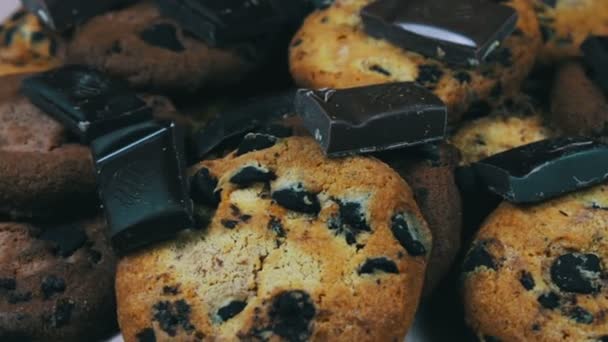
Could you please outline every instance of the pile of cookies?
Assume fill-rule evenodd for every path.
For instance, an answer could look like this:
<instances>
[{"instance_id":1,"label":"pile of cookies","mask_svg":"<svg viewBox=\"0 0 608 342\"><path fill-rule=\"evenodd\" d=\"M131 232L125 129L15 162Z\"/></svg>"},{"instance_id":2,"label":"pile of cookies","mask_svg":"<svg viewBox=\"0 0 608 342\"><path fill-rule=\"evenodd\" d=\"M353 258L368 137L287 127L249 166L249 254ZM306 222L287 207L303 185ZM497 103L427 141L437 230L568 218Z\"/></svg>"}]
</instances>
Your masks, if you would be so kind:
<instances>
[{"instance_id":1,"label":"pile of cookies","mask_svg":"<svg viewBox=\"0 0 608 342\"><path fill-rule=\"evenodd\" d=\"M432 307L431 317L448 317L457 328L441 339L496 341L608 341L608 141L608 0L290 0L22 0L23 7L0 26L0 341L104 341L119 333L125 341L404 341L420 307Z\"/></svg>"}]
</instances>

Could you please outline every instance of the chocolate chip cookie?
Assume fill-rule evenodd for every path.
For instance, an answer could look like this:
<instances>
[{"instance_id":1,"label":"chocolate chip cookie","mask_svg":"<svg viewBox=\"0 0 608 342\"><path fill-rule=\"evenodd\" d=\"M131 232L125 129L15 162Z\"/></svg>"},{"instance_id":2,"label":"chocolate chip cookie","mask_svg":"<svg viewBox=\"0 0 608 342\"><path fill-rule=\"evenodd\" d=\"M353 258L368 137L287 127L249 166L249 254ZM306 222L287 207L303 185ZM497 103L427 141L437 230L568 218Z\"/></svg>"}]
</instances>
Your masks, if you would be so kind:
<instances>
[{"instance_id":1,"label":"chocolate chip cookie","mask_svg":"<svg viewBox=\"0 0 608 342\"><path fill-rule=\"evenodd\" d=\"M539 55L541 61L547 63L558 61L581 55L580 47L584 40L591 34L602 35L608 35L608 3L604 0L533 0L540 24L544 44Z\"/></svg>"},{"instance_id":2,"label":"chocolate chip cookie","mask_svg":"<svg viewBox=\"0 0 608 342\"><path fill-rule=\"evenodd\" d=\"M248 45L219 48L211 47L187 34L172 20L162 17L152 1L143 1L132 6L95 17L76 29L74 36L67 49L66 58L68 62L94 66L113 75L127 80L136 87L175 91L182 90L193 90L203 86L228 85L239 81L260 62L254 48Z\"/></svg>"},{"instance_id":3,"label":"chocolate chip cookie","mask_svg":"<svg viewBox=\"0 0 608 342\"><path fill-rule=\"evenodd\" d=\"M236 151L222 159L202 162L192 169L192 196L198 208L199 231L187 232L177 239L128 256L120 261L117 273L117 294L119 321L126 342L145 340L258 340L399 341L403 339L412 321L422 287L425 269L432 244L430 232L407 184L388 166L372 158L356 157L328 160L311 137L278 138L262 134L251 134L246 136Z\"/></svg>"},{"instance_id":4,"label":"chocolate chip cookie","mask_svg":"<svg viewBox=\"0 0 608 342\"><path fill-rule=\"evenodd\" d=\"M106 226L104 220L99 218L90 220L65 224L43 225L9 222L0 222L0 341L73 341L100 340L116 330L114 290L113 284L116 261L105 235Z\"/></svg>"},{"instance_id":5,"label":"chocolate chip cookie","mask_svg":"<svg viewBox=\"0 0 608 342\"><path fill-rule=\"evenodd\" d=\"M536 17L531 3L527 0L514 0L501 2L517 10L519 18L515 32L505 40L501 48L494 52L484 64L474 68L461 68L396 47L386 41L372 38L364 32L359 11L372 0L337 0L328 8L315 12L306 19L302 27L292 40L290 51L290 64L291 72L298 85L310 88L343 88L399 81L415 81L434 91L448 106L449 122L458 122L471 105L505 94L513 93L518 87L533 66L540 43L540 34Z\"/></svg>"},{"instance_id":6,"label":"chocolate chip cookie","mask_svg":"<svg viewBox=\"0 0 608 342\"><path fill-rule=\"evenodd\" d=\"M604 185L534 206L520 207L504 203L490 216L479 232L463 264L463 291L467 322L483 341L605 341L608 337L608 322L605 317L608 306L608 274L606 262L608 258L608 241L605 237L608 218L608 187Z\"/></svg>"}]
</instances>

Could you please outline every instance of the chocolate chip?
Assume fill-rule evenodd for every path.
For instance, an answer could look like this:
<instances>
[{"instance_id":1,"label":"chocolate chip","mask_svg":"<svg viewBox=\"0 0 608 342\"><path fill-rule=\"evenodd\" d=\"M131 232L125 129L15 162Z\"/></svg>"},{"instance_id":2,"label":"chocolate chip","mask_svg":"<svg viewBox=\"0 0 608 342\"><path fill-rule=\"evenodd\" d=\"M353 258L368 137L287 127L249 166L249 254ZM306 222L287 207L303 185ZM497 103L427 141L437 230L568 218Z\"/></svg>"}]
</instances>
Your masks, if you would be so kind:
<instances>
[{"instance_id":1,"label":"chocolate chip","mask_svg":"<svg viewBox=\"0 0 608 342\"><path fill-rule=\"evenodd\" d=\"M304 189L303 184L298 184L293 187L274 191L272 194L272 199L285 208L294 211L309 214L318 214L320 210L320 203L317 195Z\"/></svg>"},{"instance_id":2,"label":"chocolate chip","mask_svg":"<svg viewBox=\"0 0 608 342\"><path fill-rule=\"evenodd\" d=\"M376 272L392 273L396 274L400 273L395 263L391 260L385 257L380 257L378 258L367 259L363 265L358 269L358 274L372 274Z\"/></svg>"},{"instance_id":3,"label":"chocolate chip","mask_svg":"<svg viewBox=\"0 0 608 342\"><path fill-rule=\"evenodd\" d=\"M489 252L486 247L489 241L480 241L473 245L473 246L467 254L464 260L463 265L463 272L467 273L474 271L478 268L482 267L486 267L488 269L497 270L497 265L493 257Z\"/></svg>"},{"instance_id":4,"label":"chocolate chip","mask_svg":"<svg viewBox=\"0 0 608 342\"><path fill-rule=\"evenodd\" d=\"M151 328L145 328L135 335L138 341L139 342L156 342L156 338L154 330Z\"/></svg>"},{"instance_id":5,"label":"chocolate chip","mask_svg":"<svg viewBox=\"0 0 608 342\"><path fill-rule=\"evenodd\" d=\"M357 236L362 232L370 232L371 230L366 220L365 214L361 205L356 202L347 202L338 200L336 201L339 206L339 211L338 215L332 215L328 221L328 228L335 231L335 235L344 235L346 242L350 245L355 245Z\"/></svg>"},{"instance_id":6,"label":"chocolate chip","mask_svg":"<svg viewBox=\"0 0 608 342\"><path fill-rule=\"evenodd\" d=\"M230 229L234 229L239 223L238 221L233 220L223 219L222 221L221 219L221 224L226 228Z\"/></svg>"},{"instance_id":7,"label":"chocolate chip","mask_svg":"<svg viewBox=\"0 0 608 342\"><path fill-rule=\"evenodd\" d=\"M535 282L533 277L531 273L524 271L522 271L520 277L520 282L525 289L529 291L530 290L532 290L535 286Z\"/></svg>"},{"instance_id":8,"label":"chocolate chip","mask_svg":"<svg viewBox=\"0 0 608 342\"><path fill-rule=\"evenodd\" d=\"M210 174L209 169L205 168L201 168L191 179L191 191L190 193L191 197L195 203L205 205L216 207L220 201L220 191L216 191L218 180Z\"/></svg>"},{"instance_id":9,"label":"chocolate chip","mask_svg":"<svg viewBox=\"0 0 608 342\"><path fill-rule=\"evenodd\" d=\"M17 33L18 27L13 27L6 30L4 38L4 44L5 46L9 46L12 44L14 36Z\"/></svg>"},{"instance_id":10,"label":"chocolate chip","mask_svg":"<svg viewBox=\"0 0 608 342\"><path fill-rule=\"evenodd\" d=\"M163 289L163 295L172 296L179 294L180 290L179 289L179 285L175 285L177 286L164 286Z\"/></svg>"},{"instance_id":11,"label":"chocolate chip","mask_svg":"<svg viewBox=\"0 0 608 342\"><path fill-rule=\"evenodd\" d=\"M50 323L51 327L55 328L59 328L68 324L69 324L71 318L72 312L75 306L74 302L68 299L61 299L56 302L53 313L50 318Z\"/></svg>"},{"instance_id":12,"label":"chocolate chip","mask_svg":"<svg viewBox=\"0 0 608 342\"><path fill-rule=\"evenodd\" d=\"M14 292L9 294L8 298L8 302L11 304L15 304L23 302L27 302L31 300L32 296L31 292Z\"/></svg>"},{"instance_id":13,"label":"chocolate chip","mask_svg":"<svg viewBox=\"0 0 608 342\"><path fill-rule=\"evenodd\" d=\"M560 300L559 296L553 292L549 292L541 295L537 298L537 300L544 308L552 310L553 309L557 308L560 304L559 302Z\"/></svg>"},{"instance_id":14,"label":"chocolate chip","mask_svg":"<svg viewBox=\"0 0 608 342\"><path fill-rule=\"evenodd\" d=\"M54 250L57 255L66 258L72 255L77 250L83 246L87 240L87 236L83 228L83 227L75 225L61 225L63 226L47 227L38 237L39 239L52 242L54 245Z\"/></svg>"},{"instance_id":15,"label":"chocolate chip","mask_svg":"<svg viewBox=\"0 0 608 342\"><path fill-rule=\"evenodd\" d=\"M557 258L552 265L550 270L552 282L559 287L562 291L585 294L593 293L598 291L600 287L596 283L600 276L601 271L600 260L595 254L568 253Z\"/></svg>"},{"instance_id":16,"label":"chocolate chip","mask_svg":"<svg viewBox=\"0 0 608 342\"><path fill-rule=\"evenodd\" d=\"M388 77L391 76L391 73L387 70L376 64L373 64L373 65L369 67L369 70L383 75Z\"/></svg>"},{"instance_id":17,"label":"chocolate chip","mask_svg":"<svg viewBox=\"0 0 608 342\"><path fill-rule=\"evenodd\" d=\"M594 320L594 318L592 314L586 310L578 306L573 307L570 311L569 309L568 316L574 320L578 323L583 324L592 324Z\"/></svg>"},{"instance_id":18,"label":"chocolate chip","mask_svg":"<svg viewBox=\"0 0 608 342\"><path fill-rule=\"evenodd\" d=\"M277 218L273 216L271 216L271 218L268 224L268 229L269 229L275 233L278 237L285 237L285 231L283 227L282 222Z\"/></svg>"},{"instance_id":19,"label":"chocolate chip","mask_svg":"<svg viewBox=\"0 0 608 342\"><path fill-rule=\"evenodd\" d=\"M41 285L41 290L43 294L44 299L48 299L56 293L64 293L66 286L64 279L53 275L51 275L43 278Z\"/></svg>"},{"instance_id":20,"label":"chocolate chip","mask_svg":"<svg viewBox=\"0 0 608 342\"><path fill-rule=\"evenodd\" d=\"M247 305L247 302L243 301L232 301L227 305L223 307L218 310L217 315L223 322L227 321L242 312Z\"/></svg>"},{"instance_id":21,"label":"chocolate chip","mask_svg":"<svg viewBox=\"0 0 608 342\"><path fill-rule=\"evenodd\" d=\"M426 248L420 240L420 236L415 227L411 227L407 222L405 213L399 213L393 216L391 226L391 231L395 237L411 256L420 256L426 254Z\"/></svg>"},{"instance_id":22,"label":"chocolate chip","mask_svg":"<svg viewBox=\"0 0 608 342\"><path fill-rule=\"evenodd\" d=\"M175 302L161 301L154 305L152 311L153 320L158 322L160 328L169 335L173 337L177 334L177 329L182 328L187 332L192 332L194 328L190 321L191 307L183 300L179 300Z\"/></svg>"},{"instance_id":23,"label":"chocolate chip","mask_svg":"<svg viewBox=\"0 0 608 342\"><path fill-rule=\"evenodd\" d=\"M266 183L276 179L275 173L263 167L253 166L246 166L240 170L235 174L231 177L230 182L237 185L242 187L246 187L251 185L255 183Z\"/></svg>"},{"instance_id":24,"label":"chocolate chip","mask_svg":"<svg viewBox=\"0 0 608 342\"><path fill-rule=\"evenodd\" d=\"M30 37L31 42L35 43L39 43L45 40L46 39L46 35L42 32L38 31L34 32L33 32Z\"/></svg>"},{"instance_id":25,"label":"chocolate chip","mask_svg":"<svg viewBox=\"0 0 608 342\"><path fill-rule=\"evenodd\" d=\"M0 289L9 290L15 290L16 288L16 279L14 278L0 278Z\"/></svg>"},{"instance_id":26,"label":"chocolate chip","mask_svg":"<svg viewBox=\"0 0 608 342\"><path fill-rule=\"evenodd\" d=\"M269 148L275 145L277 141L276 137L270 135L264 134L249 133L245 137L239 146L235 155L239 156L250 152L262 150Z\"/></svg>"},{"instance_id":27,"label":"chocolate chip","mask_svg":"<svg viewBox=\"0 0 608 342\"><path fill-rule=\"evenodd\" d=\"M460 83L469 83L472 79L469 73L465 71L459 71L455 73L454 76Z\"/></svg>"},{"instance_id":28,"label":"chocolate chip","mask_svg":"<svg viewBox=\"0 0 608 342\"><path fill-rule=\"evenodd\" d=\"M316 313L315 307L309 295L303 291L296 290L283 292L275 297L269 312L269 316L271 323L270 329L277 335L289 341L304 341L308 340L311 334L310 325Z\"/></svg>"},{"instance_id":29,"label":"chocolate chip","mask_svg":"<svg viewBox=\"0 0 608 342\"><path fill-rule=\"evenodd\" d=\"M184 46L177 36L177 30L175 26L171 24L165 23L160 23L147 28L140 33L140 38L147 43L151 45L169 50L175 52L181 52L185 50Z\"/></svg>"},{"instance_id":30,"label":"chocolate chip","mask_svg":"<svg viewBox=\"0 0 608 342\"><path fill-rule=\"evenodd\" d=\"M419 74L416 82L423 85L429 84L436 84L440 79L443 75L443 71L439 67L435 65L420 65L419 68Z\"/></svg>"}]
</instances>

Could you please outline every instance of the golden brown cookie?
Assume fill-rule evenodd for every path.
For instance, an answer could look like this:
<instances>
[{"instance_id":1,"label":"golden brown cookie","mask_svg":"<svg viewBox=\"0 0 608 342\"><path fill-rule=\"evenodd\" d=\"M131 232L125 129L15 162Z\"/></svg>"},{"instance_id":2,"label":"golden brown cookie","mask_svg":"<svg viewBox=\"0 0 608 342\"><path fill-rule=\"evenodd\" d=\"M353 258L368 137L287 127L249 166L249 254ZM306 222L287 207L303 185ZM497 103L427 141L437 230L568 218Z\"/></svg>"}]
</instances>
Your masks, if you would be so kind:
<instances>
[{"instance_id":1,"label":"golden brown cookie","mask_svg":"<svg viewBox=\"0 0 608 342\"><path fill-rule=\"evenodd\" d=\"M432 242L429 230L407 184L388 166L372 158L358 157L327 159L311 137L295 137L277 140L270 135L248 135L236 151L223 159L202 162L193 168L193 197L201 212L203 203L218 206L205 229L185 233L176 240L143 250L121 260L117 273L117 293L119 321L126 342L153 336L157 341L180 340L367 341L402 341L412 322L422 288L425 269Z\"/></svg>"},{"instance_id":2,"label":"golden brown cookie","mask_svg":"<svg viewBox=\"0 0 608 342\"><path fill-rule=\"evenodd\" d=\"M605 316L608 309L608 229L608 186L602 185L583 192L573 194L538 205L518 207L505 202L490 216L479 232L463 264L463 292L467 322L482 341L605 341L608 337L608 321Z\"/></svg>"},{"instance_id":3,"label":"golden brown cookie","mask_svg":"<svg viewBox=\"0 0 608 342\"><path fill-rule=\"evenodd\" d=\"M503 47L494 52L487 62L476 68L463 68L451 66L434 59L425 57L419 54L401 49L383 40L371 38L363 30L359 11L372 0L337 0L327 9L316 11L306 19L302 27L292 40L290 51L290 63L291 73L299 86L315 88L331 87L342 88L399 81L415 81L429 88L445 102L449 109L449 122L458 122L472 104L515 91L533 66L540 43L540 34L536 17L529 0L514 0L503 3L516 9L519 15L517 30L504 42Z\"/></svg>"}]
</instances>

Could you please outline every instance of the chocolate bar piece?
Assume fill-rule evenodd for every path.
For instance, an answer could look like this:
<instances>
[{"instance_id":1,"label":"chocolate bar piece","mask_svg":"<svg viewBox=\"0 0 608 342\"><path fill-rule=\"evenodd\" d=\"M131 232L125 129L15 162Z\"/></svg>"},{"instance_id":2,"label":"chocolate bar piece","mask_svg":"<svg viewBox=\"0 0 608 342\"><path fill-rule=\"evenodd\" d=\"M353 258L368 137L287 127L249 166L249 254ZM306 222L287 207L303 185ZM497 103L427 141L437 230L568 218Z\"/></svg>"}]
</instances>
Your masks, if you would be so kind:
<instances>
[{"instance_id":1,"label":"chocolate bar piece","mask_svg":"<svg viewBox=\"0 0 608 342\"><path fill-rule=\"evenodd\" d=\"M183 137L174 124L164 125L152 122L144 122L108 134L93 141L92 148L98 178L99 192L110 228L113 246L121 254L149 244L171 238L181 230L192 228L192 202L189 196L187 180L185 172L183 145Z\"/></svg>"},{"instance_id":2,"label":"chocolate bar piece","mask_svg":"<svg viewBox=\"0 0 608 342\"><path fill-rule=\"evenodd\" d=\"M162 14L175 19L186 30L213 46L223 45L227 43L243 41L261 35L278 31L285 20L283 16L270 0L209 0L205 1L195 0L156 0Z\"/></svg>"},{"instance_id":3,"label":"chocolate bar piece","mask_svg":"<svg viewBox=\"0 0 608 342\"><path fill-rule=\"evenodd\" d=\"M36 106L40 107L43 111L61 121L64 125L85 142L89 141L112 130L150 119L152 115L152 109L132 91L125 82L111 78L102 72L88 67L76 65L71 65L32 76L24 80L22 86L22 91Z\"/></svg>"},{"instance_id":4,"label":"chocolate bar piece","mask_svg":"<svg viewBox=\"0 0 608 342\"><path fill-rule=\"evenodd\" d=\"M296 97L296 111L302 118L306 127L329 156L338 156L351 154L372 152L422 144L443 139L446 133L447 119L446 107L440 99L428 90L414 83L408 82L400 82L345 89L299 90Z\"/></svg>"},{"instance_id":5,"label":"chocolate bar piece","mask_svg":"<svg viewBox=\"0 0 608 342\"><path fill-rule=\"evenodd\" d=\"M50 28L57 31L63 31L77 24L95 16L128 1L126 0L21 0L24 7L31 12L34 13Z\"/></svg>"},{"instance_id":6,"label":"chocolate bar piece","mask_svg":"<svg viewBox=\"0 0 608 342\"><path fill-rule=\"evenodd\" d=\"M489 190L514 203L532 203L541 201L597 184L608 178L608 145L585 138L569 137L546 140L516 148L490 157L473 164L474 171L478 178Z\"/></svg>"},{"instance_id":7,"label":"chocolate bar piece","mask_svg":"<svg viewBox=\"0 0 608 342\"><path fill-rule=\"evenodd\" d=\"M589 70L594 81L608 94L608 36L589 36L583 43L581 47L584 55L584 61Z\"/></svg>"},{"instance_id":8,"label":"chocolate bar piece","mask_svg":"<svg viewBox=\"0 0 608 342\"><path fill-rule=\"evenodd\" d=\"M426 56L443 60L449 63L467 65L478 65L500 45L502 41L514 31L518 17L517 12L511 8L490 0L376 0L362 9L361 14L365 30L368 34L374 37L387 40L396 45L405 49L417 52Z\"/></svg>"}]
</instances>

